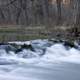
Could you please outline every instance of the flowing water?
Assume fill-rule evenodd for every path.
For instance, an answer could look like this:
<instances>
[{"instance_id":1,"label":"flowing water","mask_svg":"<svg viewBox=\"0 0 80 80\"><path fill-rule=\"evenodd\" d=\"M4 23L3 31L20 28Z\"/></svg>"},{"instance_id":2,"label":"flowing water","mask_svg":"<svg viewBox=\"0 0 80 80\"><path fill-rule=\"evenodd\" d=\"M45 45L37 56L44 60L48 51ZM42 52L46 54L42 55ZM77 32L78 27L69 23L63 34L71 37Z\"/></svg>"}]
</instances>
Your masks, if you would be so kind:
<instances>
[{"instance_id":1,"label":"flowing water","mask_svg":"<svg viewBox=\"0 0 80 80\"><path fill-rule=\"evenodd\" d=\"M64 42L59 42L55 43L47 40L32 40L34 41L18 42L8 42L10 43L14 43L18 45L22 45L26 44L27 45L31 44L34 49L35 50L27 49L29 48L24 48L20 51L16 53L15 51L10 49L9 51L7 47L9 45L0 45L0 80L80 80L80 49L79 45L77 45L78 47L77 48L73 47L67 46L64 45ZM14 47L9 46L12 48Z\"/></svg>"}]
</instances>

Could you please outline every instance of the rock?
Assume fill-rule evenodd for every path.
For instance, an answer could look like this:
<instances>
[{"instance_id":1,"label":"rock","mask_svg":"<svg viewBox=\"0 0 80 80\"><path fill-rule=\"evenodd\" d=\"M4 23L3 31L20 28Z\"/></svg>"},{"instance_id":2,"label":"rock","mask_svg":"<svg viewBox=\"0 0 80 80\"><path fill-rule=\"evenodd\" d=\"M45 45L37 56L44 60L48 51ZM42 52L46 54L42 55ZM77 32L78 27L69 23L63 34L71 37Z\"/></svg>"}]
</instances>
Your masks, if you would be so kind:
<instances>
[{"instance_id":1,"label":"rock","mask_svg":"<svg viewBox=\"0 0 80 80\"><path fill-rule=\"evenodd\" d=\"M7 54L9 51L15 51L17 49L15 47L7 43L1 43L0 45L0 49L2 49L6 50Z\"/></svg>"},{"instance_id":2,"label":"rock","mask_svg":"<svg viewBox=\"0 0 80 80\"><path fill-rule=\"evenodd\" d=\"M73 47L77 49L79 47L75 45L74 42L66 41L64 43L65 48L66 47L71 47L72 48Z\"/></svg>"},{"instance_id":3,"label":"rock","mask_svg":"<svg viewBox=\"0 0 80 80\"><path fill-rule=\"evenodd\" d=\"M31 51L35 51L31 44L29 45L28 45L25 44L20 47L23 49L30 49Z\"/></svg>"},{"instance_id":4,"label":"rock","mask_svg":"<svg viewBox=\"0 0 80 80\"><path fill-rule=\"evenodd\" d=\"M22 51L22 48L15 50L16 55L17 53Z\"/></svg>"}]
</instances>

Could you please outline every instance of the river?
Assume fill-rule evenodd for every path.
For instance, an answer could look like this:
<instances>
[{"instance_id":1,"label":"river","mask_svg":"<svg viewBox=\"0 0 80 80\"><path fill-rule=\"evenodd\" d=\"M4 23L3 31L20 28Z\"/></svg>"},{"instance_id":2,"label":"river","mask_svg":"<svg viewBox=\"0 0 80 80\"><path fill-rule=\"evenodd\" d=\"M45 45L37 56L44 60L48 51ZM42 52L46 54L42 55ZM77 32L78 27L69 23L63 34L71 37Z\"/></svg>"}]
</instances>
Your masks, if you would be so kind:
<instances>
[{"instance_id":1,"label":"river","mask_svg":"<svg viewBox=\"0 0 80 80\"><path fill-rule=\"evenodd\" d=\"M7 52L4 47L4 46L0 45L0 80L80 80L80 49L78 48L71 47L69 46L65 47L62 42L58 43L53 43L46 40L36 40L32 41L24 42L27 44L32 44L33 48L34 46L35 51L31 51L30 49L21 49L23 50L18 53L16 55L14 51L9 51ZM19 45L21 44L22 45L25 43L23 42L12 42L15 43Z\"/></svg>"}]
</instances>

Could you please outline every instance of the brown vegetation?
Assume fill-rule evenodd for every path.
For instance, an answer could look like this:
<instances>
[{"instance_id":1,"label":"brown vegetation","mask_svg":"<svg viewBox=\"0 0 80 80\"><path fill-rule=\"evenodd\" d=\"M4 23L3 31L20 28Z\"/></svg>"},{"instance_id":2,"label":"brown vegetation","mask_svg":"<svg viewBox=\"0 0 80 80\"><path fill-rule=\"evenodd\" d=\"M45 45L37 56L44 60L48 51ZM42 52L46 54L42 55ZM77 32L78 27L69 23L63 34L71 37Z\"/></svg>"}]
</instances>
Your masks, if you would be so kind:
<instances>
[{"instance_id":1,"label":"brown vegetation","mask_svg":"<svg viewBox=\"0 0 80 80\"><path fill-rule=\"evenodd\" d=\"M21 34L24 34L25 32L25 28L31 26L31 27L38 26L42 27L44 26L46 27L45 31L39 31L39 33L43 34L41 35L46 34L44 35L49 34L53 37L55 37L51 34L55 34L56 31L57 29L57 33L56 34L62 33L61 35L63 36L65 34L75 37L79 37L80 35L80 28L79 30L80 22L80 0L0 0L0 25L25 25L20 29L22 29ZM67 27L68 28L69 26L69 29L64 28L66 29L66 33L65 30L63 32L63 28L62 30L61 26ZM55 26L59 26L58 27L59 28L60 26L60 28L58 31L57 27L55 31Z\"/></svg>"},{"instance_id":2,"label":"brown vegetation","mask_svg":"<svg viewBox=\"0 0 80 80\"><path fill-rule=\"evenodd\" d=\"M80 20L78 19L80 14L79 6L80 2L80 0L0 0L0 24L7 24L5 25L9 24L7 25L12 24L17 24L30 26L31 24L31 26L36 25L50 25L50 23L53 27L56 23L56 25L64 25L62 24L68 25L79 24L79 22Z\"/></svg>"}]
</instances>

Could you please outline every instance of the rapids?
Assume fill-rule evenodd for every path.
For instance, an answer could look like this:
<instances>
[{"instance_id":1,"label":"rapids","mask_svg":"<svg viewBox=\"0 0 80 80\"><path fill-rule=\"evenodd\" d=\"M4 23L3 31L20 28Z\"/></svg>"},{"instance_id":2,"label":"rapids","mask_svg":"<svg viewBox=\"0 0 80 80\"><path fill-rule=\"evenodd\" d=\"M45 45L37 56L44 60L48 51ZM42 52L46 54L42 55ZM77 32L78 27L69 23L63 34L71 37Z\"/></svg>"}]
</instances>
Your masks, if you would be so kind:
<instances>
[{"instance_id":1,"label":"rapids","mask_svg":"<svg viewBox=\"0 0 80 80\"><path fill-rule=\"evenodd\" d=\"M35 40L20 42L20 41L4 43L5 44L0 44L0 80L80 80L80 75L79 77L80 71L80 46L79 44L74 42L75 43L69 43L68 41L64 41L52 40L51 41L46 39L47 40Z\"/></svg>"}]
</instances>

